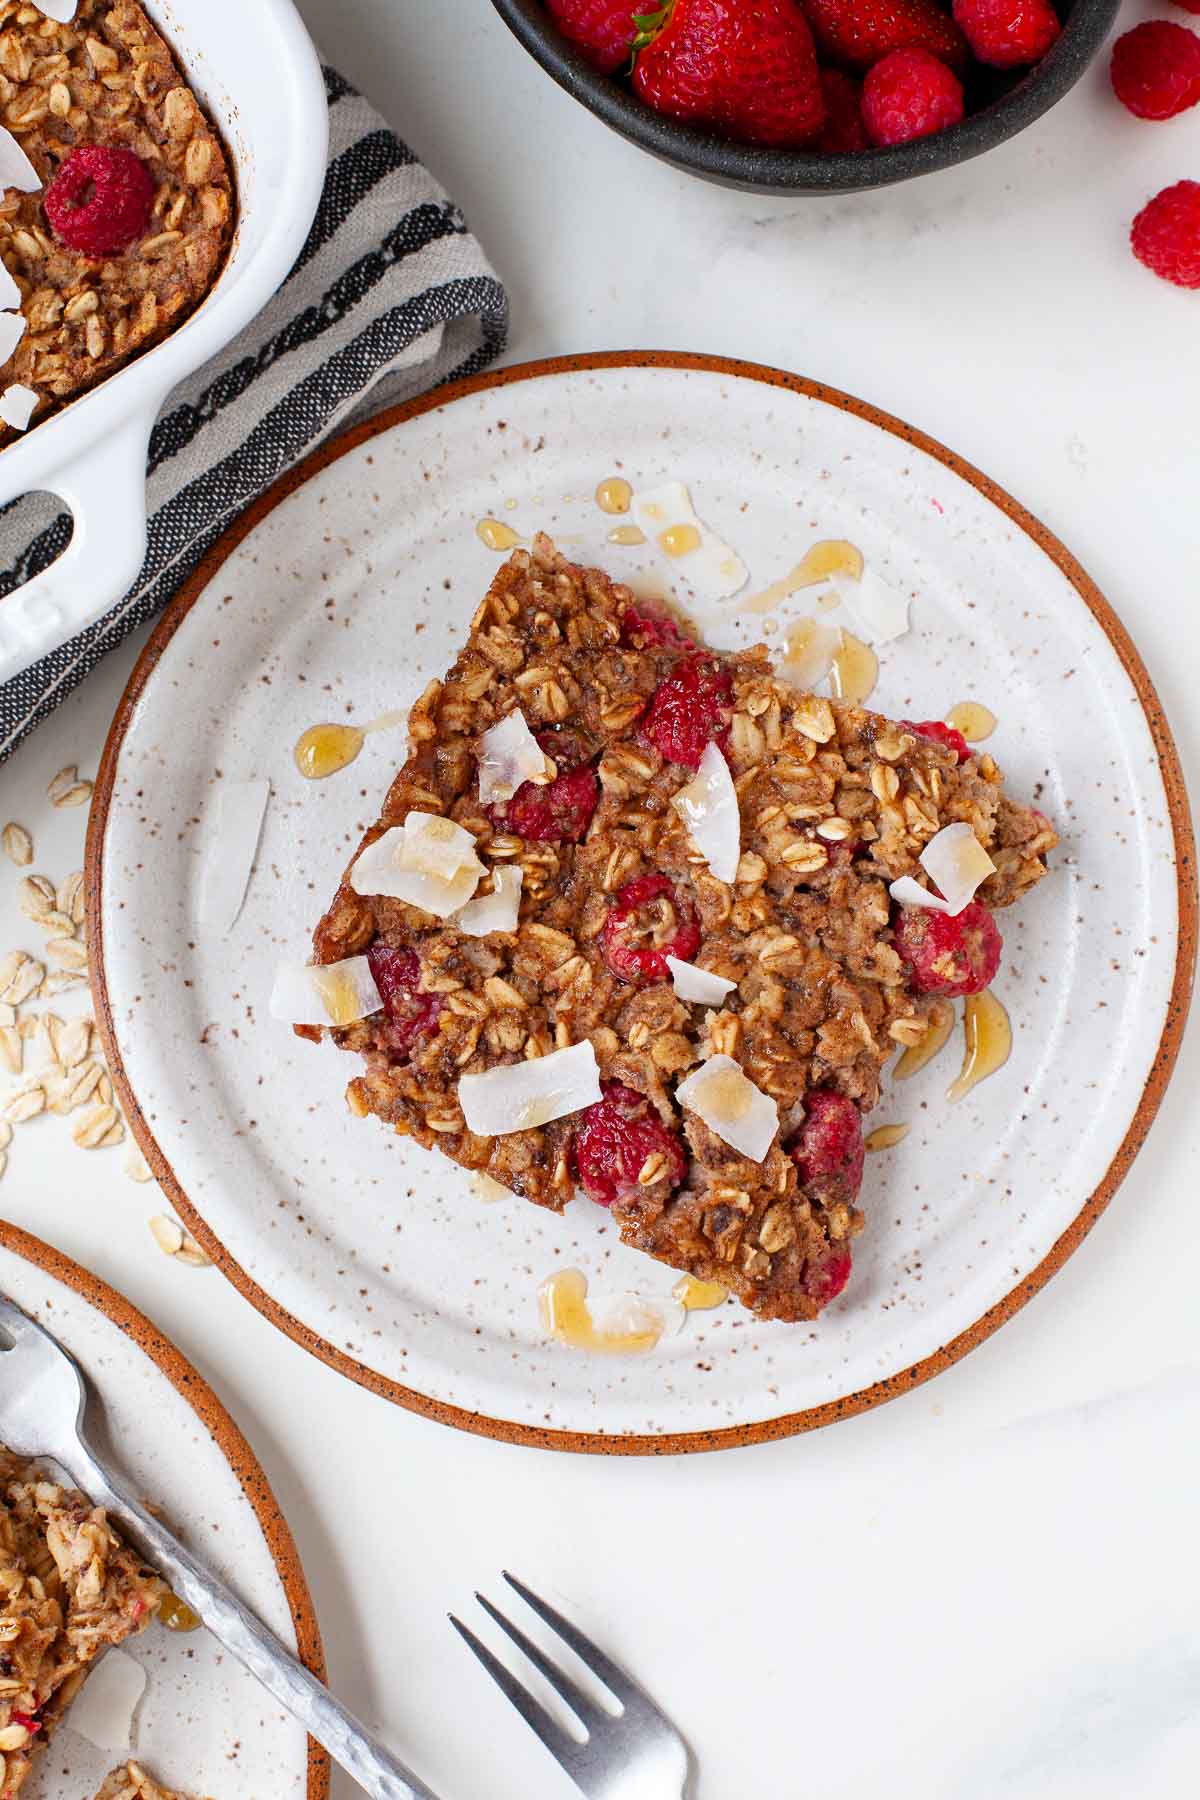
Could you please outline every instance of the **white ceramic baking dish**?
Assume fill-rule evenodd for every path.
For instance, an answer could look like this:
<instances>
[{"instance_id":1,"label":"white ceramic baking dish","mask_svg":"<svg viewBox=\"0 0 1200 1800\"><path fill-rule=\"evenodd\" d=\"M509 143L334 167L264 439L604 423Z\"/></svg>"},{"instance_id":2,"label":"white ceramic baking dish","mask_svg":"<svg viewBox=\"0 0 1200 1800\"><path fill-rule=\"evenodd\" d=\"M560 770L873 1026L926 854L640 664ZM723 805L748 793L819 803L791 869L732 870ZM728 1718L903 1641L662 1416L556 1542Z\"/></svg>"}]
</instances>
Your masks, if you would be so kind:
<instances>
[{"instance_id":1,"label":"white ceramic baking dish","mask_svg":"<svg viewBox=\"0 0 1200 1800\"><path fill-rule=\"evenodd\" d=\"M0 601L0 681L9 679L101 617L133 585L146 550L146 461L150 430L170 389L223 348L262 309L289 271L305 240L320 198L326 165L329 114L317 54L290 0L141 0L186 69L190 82L217 122L237 167L238 224L228 263L200 308L163 342L0 452L0 505L37 490L59 496L74 516L70 547L51 567Z\"/></svg>"}]
</instances>

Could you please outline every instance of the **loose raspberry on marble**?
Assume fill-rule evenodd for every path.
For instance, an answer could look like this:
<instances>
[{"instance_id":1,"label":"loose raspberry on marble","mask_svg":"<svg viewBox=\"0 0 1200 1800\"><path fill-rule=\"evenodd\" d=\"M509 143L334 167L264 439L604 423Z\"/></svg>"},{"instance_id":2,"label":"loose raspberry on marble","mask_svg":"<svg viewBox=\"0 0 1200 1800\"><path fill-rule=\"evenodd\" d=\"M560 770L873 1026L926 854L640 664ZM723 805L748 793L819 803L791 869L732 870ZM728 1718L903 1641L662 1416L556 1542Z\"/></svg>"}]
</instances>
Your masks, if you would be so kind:
<instances>
[{"instance_id":1,"label":"loose raspberry on marble","mask_svg":"<svg viewBox=\"0 0 1200 1800\"><path fill-rule=\"evenodd\" d=\"M522 783L508 802L487 809L494 823L530 841L579 843L586 834L599 799L599 784L588 747L577 734L568 730L537 732L538 747L553 759L560 774L549 784Z\"/></svg>"},{"instance_id":2,"label":"loose raspberry on marble","mask_svg":"<svg viewBox=\"0 0 1200 1800\"><path fill-rule=\"evenodd\" d=\"M1003 940L991 913L980 902L972 901L956 917L924 907L902 907L894 927L894 947L909 967L909 986L914 992L940 994L955 997L978 993L992 983L1000 964Z\"/></svg>"},{"instance_id":3,"label":"loose raspberry on marble","mask_svg":"<svg viewBox=\"0 0 1200 1800\"><path fill-rule=\"evenodd\" d=\"M144 234L150 222L155 195L154 180L145 164L134 152L122 146L88 144L70 150L44 196L44 210L55 235L70 248L86 256L97 258L122 252Z\"/></svg>"},{"instance_id":4,"label":"loose raspberry on marble","mask_svg":"<svg viewBox=\"0 0 1200 1800\"><path fill-rule=\"evenodd\" d=\"M837 1202L853 1203L861 1187L865 1161L865 1153L859 1109L852 1100L834 1090L818 1089L805 1094L803 1104L805 1117L799 1133L788 1146L802 1186L819 1190L822 1203L828 1206Z\"/></svg>"},{"instance_id":5,"label":"loose raspberry on marble","mask_svg":"<svg viewBox=\"0 0 1200 1800\"><path fill-rule=\"evenodd\" d=\"M407 949L390 947L381 939L376 939L367 952L369 968L383 1001L386 1018L383 1032L388 1045L402 1056L410 1056L417 1041L434 1030L443 1003L441 995L420 992L421 967L417 953Z\"/></svg>"},{"instance_id":6,"label":"loose raspberry on marble","mask_svg":"<svg viewBox=\"0 0 1200 1800\"><path fill-rule=\"evenodd\" d=\"M1196 105L1200 98L1200 36L1182 25L1165 19L1142 22L1116 39L1110 65L1111 84L1118 99L1137 117L1150 120L1166 120Z\"/></svg>"},{"instance_id":7,"label":"loose raspberry on marble","mask_svg":"<svg viewBox=\"0 0 1200 1800\"><path fill-rule=\"evenodd\" d=\"M1188 289L1200 289L1200 182L1186 178L1166 188L1152 198L1135 218L1130 233L1131 246L1135 256L1156 275L1172 284Z\"/></svg>"},{"instance_id":8,"label":"loose raspberry on marble","mask_svg":"<svg viewBox=\"0 0 1200 1800\"><path fill-rule=\"evenodd\" d=\"M899 721L900 729L917 734L937 743L954 752L960 764L966 761L972 753L969 744L961 732L941 721L931 720L921 722Z\"/></svg>"},{"instance_id":9,"label":"loose raspberry on marble","mask_svg":"<svg viewBox=\"0 0 1200 1800\"><path fill-rule=\"evenodd\" d=\"M728 670L715 658L694 654L681 658L655 690L641 724L640 735L667 760L696 771L708 742L723 743L729 727L732 705L732 679Z\"/></svg>"},{"instance_id":10,"label":"loose raspberry on marble","mask_svg":"<svg viewBox=\"0 0 1200 1800\"><path fill-rule=\"evenodd\" d=\"M639 1177L645 1172L656 1181L665 1179L673 1190L686 1175L687 1159L679 1137L664 1124L646 1098L622 1084L608 1083L603 1086L603 1098L584 1111L574 1138L573 1153L580 1184L590 1198L605 1207L633 1197L639 1192ZM650 1159L663 1158L661 1167Z\"/></svg>"},{"instance_id":11,"label":"loose raspberry on marble","mask_svg":"<svg viewBox=\"0 0 1200 1800\"><path fill-rule=\"evenodd\" d=\"M637 878L620 888L600 935L601 953L612 972L625 982L642 985L671 980L671 973L665 959L668 955L690 962L701 945L701 931L693 906L679 898L672 882L665 875L653 874Z\"/></svg>"},{"instance_id":12,"label":"loose raspberry on marble","mask_svg":"<svg viewBox=\"0 0 1200 1800\"><path fill-rule=\"evenodd\" d=\"M846 1287L852 1271L852 1253L845 1245L830 1249L821 1259L810 1259L805 1266L802 1282L806 1294L822 1308L833 1301Z\"/></svg>"}]
</instances>

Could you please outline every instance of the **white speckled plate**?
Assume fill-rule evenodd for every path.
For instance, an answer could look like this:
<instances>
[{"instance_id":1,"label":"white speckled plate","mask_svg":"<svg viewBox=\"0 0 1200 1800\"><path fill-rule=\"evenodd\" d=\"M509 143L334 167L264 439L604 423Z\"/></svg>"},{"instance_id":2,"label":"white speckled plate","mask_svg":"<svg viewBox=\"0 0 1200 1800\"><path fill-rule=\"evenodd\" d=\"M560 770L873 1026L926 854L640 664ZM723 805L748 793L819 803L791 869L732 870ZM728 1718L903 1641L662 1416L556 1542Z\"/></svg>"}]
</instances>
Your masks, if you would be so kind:
<instances>
[{"instance_id":1,"label":"white speckled plate","mask_svg":"<svg viewBox=\"0 0 1200 1800\"><path fill-rule=\"evenodd\" d=\"M402 411L324 452L229 534L159 627L114 721L88 850L98 1012L138 1137L193 1228L226 1273L276 1323L355 1378L438 1418L510 1438L582 1449L698 1449L798 1430L878 1400L933 1372L991 1330L1062 1262L1114 1189L1147 1130L1173 1060L1188 992L1195 921L1186 806L1175 753L1147 676L1118 621L1066 551L1008 498L940 447L860 404L775 372L688 356L591 357L501 372ZM376 734L352 768L320 785L303 782L290 761L296 736L314 721L404 707L449 663L497 563L474 529L490 513L524 534L543 526L569 551L653 591L667 581L648 551L613 547L593 490L618 469L638 487L684 478L701 513L748 561L755 590L787 571L816 538L849 537L888 579L913 593L913 631L886 649L876 703L899 716L936 717L967 697L988 701L1001 718L993 748L1018 794L1036 795L1065 835L1052 878L1004 921L1008 950L999 986L1016 1028L1010 1066L954 1109L943 1100L958 1050L886 1099L875 1119L912 1122L903 1147L871 1158L863 1200L869 1220L847 1294L814 1326L762 1325L734 1306L692 1316L681 1334L644 1359L595 1359L546 1342L537 1323L536 1286L550 1270L576 1264L599 1286L667 1292L671 1273L619 1245L603 1211L581 1201L561 1220L515 1199L485 1206L455 1167L347 1114L341 1095L352 1068L338 1051L304 1045L267 1016L275 960L306 954L309 932L404 751L401 735ZM197 929L198 822L218 781L268 775L273 791L248 903L227 940ZM749 641L759 624L732 605L691 606L717 647ZM1115 1053L1099 1062L1074 1048L1097 1031Z\"/></svg>"},{"instance_id":2,"label":"white speckled plate","mask_svg":"<svg viewBox=\"0 0 1200 1800\"><path fill-rule=\"evenodd\" d=\"M324 1673L320 1639L295 1545L254 1454L219 1401L183 1356L120 1295L41 1241L0 1222L0 1291L53 1330L84 1367L102 1399L106 1443L114 1461L180 1534L319 1675ZM147 1671L147 1687L137 1710L132 1753L165 1785L231 1800L325 1800L329 1789L329 1760L206 1631L171 1632L156 1622L124 1647ZM30 1800L86 1800L123 1754L99 1749L70 1729L68 1712L22 1794Z\"/></svg>"}]
</instances>

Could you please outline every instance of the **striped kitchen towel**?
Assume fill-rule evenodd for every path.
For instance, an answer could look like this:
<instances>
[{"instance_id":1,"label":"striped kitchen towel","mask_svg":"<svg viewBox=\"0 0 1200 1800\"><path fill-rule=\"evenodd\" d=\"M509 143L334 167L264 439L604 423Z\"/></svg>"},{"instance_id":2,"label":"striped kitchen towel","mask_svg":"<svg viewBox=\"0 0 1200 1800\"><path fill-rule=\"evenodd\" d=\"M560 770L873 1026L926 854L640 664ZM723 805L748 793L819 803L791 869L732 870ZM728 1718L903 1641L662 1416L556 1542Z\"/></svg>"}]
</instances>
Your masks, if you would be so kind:
<instances>
[{"instance_id":1,"label":"striped kitchen towel","mask_svg":"<svg viewBox=\"0 0 1200 1800\"><path fill-rule=\"evenodd\" d=\"M382 408L483 367L503 349L507 324L507 298L459 210L378 114L333 70L325 69L332 141L324 192L309 238L290 276L268 305L243 333L171 395L151 437L148 469L149 539L146 559L135 587L101 621L0 688L0 761L129 633L161 610L227 524L272 482L333 432ZM70 540L70 518L49 495L24 497L0 511L0 598L49 565Z\"/></svg>"}]
</instances>

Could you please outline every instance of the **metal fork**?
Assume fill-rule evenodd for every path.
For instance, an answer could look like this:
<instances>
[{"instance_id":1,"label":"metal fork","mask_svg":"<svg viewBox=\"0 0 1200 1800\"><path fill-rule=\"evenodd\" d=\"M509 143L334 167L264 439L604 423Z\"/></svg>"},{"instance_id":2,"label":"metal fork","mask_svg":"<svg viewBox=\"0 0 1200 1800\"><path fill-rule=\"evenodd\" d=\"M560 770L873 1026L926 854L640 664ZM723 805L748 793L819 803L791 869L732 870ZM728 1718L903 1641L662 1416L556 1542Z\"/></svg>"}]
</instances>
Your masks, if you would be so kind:
<instances>
[{"instance_id":1,"label":"metal fork","mask_svg":"<svg viewBox=\"0 0 1200 1800\"><path fill-rule=\"evenodd\" d=\"M106 1509L138 1552L167 1579L174 1592L196 1612L212 1633L375 1800L438 1800L435 1796L286 1649L226 1586L184 1548L101 1459L88 1439L87 1416L93 1400L85 1375L67 1351L46 1330L0 1294L0 1440L18 1455L47 1458L63 1468L77 1487Z\"/></svg>"},{"instance_id":2,"label":"metal fork","mask_svg":"<svg viewBox=\"0 0 1200 1800\"><path fill-rule=\"evenodd\" d=\"M588 1733L582 1744L570 1735L458 1617L449 1615L452 1625L535 1734L589 1800L682 1800L689 1769L688 1751L682 1736L644 1690L574 1625L509 1572L503 1571L504 1580L577 1656L620 1705L616 1713L598 1705L547 1654L480 1592L474 1598L552 1687Z\"/></svg>"}]
</instances>

